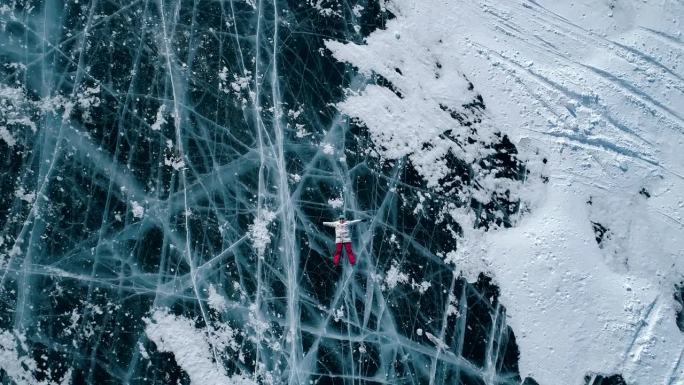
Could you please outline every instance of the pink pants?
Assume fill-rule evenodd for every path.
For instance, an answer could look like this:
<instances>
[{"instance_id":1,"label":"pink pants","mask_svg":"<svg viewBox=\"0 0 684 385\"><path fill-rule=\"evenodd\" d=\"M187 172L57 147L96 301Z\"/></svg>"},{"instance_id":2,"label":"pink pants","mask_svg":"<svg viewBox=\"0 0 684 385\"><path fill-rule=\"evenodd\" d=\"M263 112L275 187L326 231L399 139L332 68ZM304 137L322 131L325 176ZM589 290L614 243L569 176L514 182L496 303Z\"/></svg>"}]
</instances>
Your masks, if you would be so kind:
<instances>
[{"instance_id":1,"label":"pink pants","mask_svg":"<svg viewBox=\"0 0 684 385\"><path fill-rule=\"evenodd\" d=\"M333 259L334 265L337 265L339 262L342 250L343 244L345 247L346 251L349 261L351 265L354 265L356 261L355 256L352 250L352 246L351 243L347 242L345 243L336 243L335 255L334 255Z\"/></svg>"}]
</instances>

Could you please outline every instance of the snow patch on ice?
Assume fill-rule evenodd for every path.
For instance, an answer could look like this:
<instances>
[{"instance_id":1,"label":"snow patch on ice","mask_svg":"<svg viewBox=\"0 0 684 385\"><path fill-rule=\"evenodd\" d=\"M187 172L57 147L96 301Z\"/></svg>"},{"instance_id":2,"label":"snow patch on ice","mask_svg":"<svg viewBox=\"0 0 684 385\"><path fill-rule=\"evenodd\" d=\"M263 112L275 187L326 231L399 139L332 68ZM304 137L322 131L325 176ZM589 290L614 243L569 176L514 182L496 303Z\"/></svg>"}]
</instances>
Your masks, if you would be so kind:
<instances>
[{"instance_id":1,"label":"snow patch on ice","mask_svg":"<svg viewBox=\"0 0 684 385\"><path fill-rule=\"evenodd\" d=\"M322 143L321 145L323 153L328 155L332 155L334 152L334 147L329 143Z\"/></svg>"},{"instance_id":2,"label":"snow patch on ice","mask_svg":"<svg viewBox=\"0 0 684 385\"><path fill-rule=\"evenodd\" d=\"M254 220L254 221L248 228L248 236L252 243L256 251L257 257L263 258L266 248L270 244L272 235L268 227L275 218L276 214L273 212L266 210L262 210Z\"/></svg>"},{"instance_id":3,"label":"snow patch on ice","mask_svg":"<svg viewBox=\"0 0 684 385\"><path fill-rule=\"evenodd\" d=\"M36 373L43 371L36 361L28 354L29 348L26 342L26 336L21 333L13 333L3 329L0 333L0 367L4 372L8 380L18 385L50 385L54 384L65 385L71 383L71 368L63 375L61 380L54 379L50 372L43 372L48 375L48 379L38 381Z\"/></svg>"},{"instance_id":4,"label":"snow patch on ice","mask_svg":"<svg viewBox=\"0 0 684 385\"><path fill-rule=\"evenodd\" d=\"M209 307L218 312L222 312L226 309L227 305L226 299L222 295L218 293L214 285L210 284L208 291L209 292L208 301Z\"/></svg>"},{"instance_id":5,"label":"snow patch on ice","mask_svg":"<svg viewBox=\"0 0 684 385\"><path fill-rule=\"evenodd\" d=\"M444 263L454 265L454 270L469 281L474 282L481 272L491 274L490 262L487 257L487 249L485 245L486 240L483 231L472 229L464 229L464 236L459 238L456 250L448 251L444 257Z\"/></svg>"},{"instance_id":6,"label":"snow patch on ice","mask_svg":"<svg viewBox=\"0 0 684 385\"><path fill-rule=\"evenodd\" d=\"M333 17L331 16L341 17L342 15L339 9L340 3L336 1L324 0L308 0L308 3L317 10L318 10L319 14L325 17Z\"/></svg>"},{"instance_id":7,"label":"snow patch on ice","mask_svg":"<svg viewBox=\"0 0 684 385\"><path fill-rule=\"evenodd\" d=\"M469 231L473 220L461 209L451 214L466 231L457 240L457 249L441 256L471 282L481 271L493 276L501 291L501 298L520 349L520 374L543 384L582 384L586 373L621 373L629 384L683 382L681 354L684 338L676 326L672 288L684 275L682 206L684 189L682 143L684 120L678 108L684 101L679 51L679 24L662 22L684 13L684 3L617 2L612 8L594 1L556 2L552 1L520 2L500 1L447 3L436 0L425 0L418 6L411 0L393 0L387 5L397 17L387 22L386 29L373 32L363 44L329 42L325 44L337 59L351 64L368 77L382 76L386 82L351 91L339 110L365 124L384 159L409 158L430 188L437 189L447 167L441 160L448 151L465 160L481 157L482 147L455 148L438 136L454 124L447 111L468 102L477 91L489 105L477 129L485 141L497 128L510 137L528 163L531 178L521 190L489 175L484 178L485 188L469 192L486 203L489 189L509 190L524 199L531 214L521 215L514 229L487 232ZM602 249L595 242L591 221L606 224L612 235ZM546 152L543 168L533 156L535 148ZM425 334L438 347L445 343L431 334ZM651 192L647 198L638 193L646 184ZM474 84L470 93L464 75Z\"/></svg>"},{"instance_id":8,"label":"snow patch on ice","mask_svg":"<svg viewBox=\"0 0 684 385\"><path fill-rule=\"evenodd\" d=\"M7 129L5 126L0 126L0 139L4 141L9 147L13 147L16 143L16 140L12 135Z\"/></svg>"},{"instance_id":9,"label":"snow patch on ice","mask_svg":"<svg viewBox=\"0 0 684 385\"><path fill-rule=\"evenodd\" d=\"M418 283L411 279L411 284L412 288L417 289L419 293L419 294L423 294L432 286L430 282L426 281L421 281L423 282Z\"/></svg>"},{"instance_id":10,"label":"snow patch on ice","mask_svg":"<svg viewBox=\"0 0 684 385\"><path fill-rule=\"evenodd\" d=\"M15 192L15 196L20 199L28 203L32 203L35 199L36 195L35 196L35 192L29 192L25 191L23 186L19 186Z\"/></svg>"},{"instance_id":11,"label":"snow patch on ice","mask_svg":"<svg viewBox=\"0 0 684 385\"><path fill-rule=\"evenodd\" d=\"M361 17L362 13L362 12L364 9L363 5L357 4L353 6L352 10L353 14L357 17Z\"/></svg>"},{"instance_id":12,"label":"snow patch on ice","mask_svg":"<svg viewBox=\"0 0 684 385\"><path fill-rule=\"evenodd\" d=\"M228 376L223 366L214 361L210 344L206 333L196 328L193 321L184 317L171 314L166 310L158 309L153 311L151 317L146 320L145 332L147 336L157 347L159 351L172 353L178 365L188 374L192 385L216 385L225 384L256 385L254 381L241 375Z\"/></svg>"},{"instance_id":13,"label":"snow patch on ice","mask_svg":"<svg viewBox=\"0 0 684 385\"><path fill-rule=\"evenodd\" d=\"M337 198L332 198L328 200L328 204L334 209L337 209L343 207L344 203L344 200L340 197L335 197Z\"/></svg>"},{"instance_id":14,"label":"snow patch on ice","mask_svg":"<svg viewBox=\"0 0 684 385\"><path fill-rule=\"evenodd\" d=\"M333 315L335 322L339 322L341 320L345 317L344 306L343 304L340 308L334 310Z\"/></svg>"},{"instance_id":15,"label":"snow patch on ice","mask_svg":"<svg viewBox=\"0 0 684 385\"><path fill-rule=\"evenodd\" d=\"M387 272L384 279L385 287L390 290L395 288L399 283L409 283L409 275L399 270L398 262L393 261L391 267Z\"/></svg>"},{"instance_id":16,"label":"snow patch on ice","mask_svg":"<svg viewBox=\"0 0 684 385\"><path fill-rule=\"evenodd\" d=\"M151 125L151 129L154 131L159 131L163 125L167 123L166 114L166 105L162 104L161 104L156 114L155 122Z\"/></svg>"},{"instance_id":17,"label":"snow patch on ice","mask_svg":"<svg viewBox=\"0 0 684 385\"><path fill-rule=\"evenodd\" d=\"M139 203L136 201L131 201L131 211L134 217L137 218L142 218L144 215L145 210L143 206Z\"/></svg>"},{"instance_id":18,"label":"snow patch on ice","mask_svg":"<svg viewBox=\"0 0 684 385\"><path fill-rule=\"evenodd\" d=\"M243 0L254 9L258 8L257 7L256 2L258 0Z\"/></svg>"},{"instance_id":19,"label":"snow patch on ice","mask_svg":"<svg viewBox=\"0 0 684 385\"><path fill-rule=\"evenodd\" d=\"M458 310L458 301L453 293L450 293L448 299L449 302L447 308L446 315L449 316L456 316L456 317L460 316L460 314Z\"/></svg>"}]
</instances>

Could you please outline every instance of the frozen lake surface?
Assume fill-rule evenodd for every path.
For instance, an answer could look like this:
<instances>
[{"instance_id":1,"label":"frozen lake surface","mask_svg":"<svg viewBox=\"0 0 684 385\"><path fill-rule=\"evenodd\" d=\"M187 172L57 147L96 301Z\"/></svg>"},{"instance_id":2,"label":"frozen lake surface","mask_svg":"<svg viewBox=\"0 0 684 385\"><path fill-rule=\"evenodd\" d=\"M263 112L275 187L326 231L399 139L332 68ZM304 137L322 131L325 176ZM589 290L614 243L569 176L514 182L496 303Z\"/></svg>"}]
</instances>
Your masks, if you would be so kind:
<instances>
[{"instance_id":1,"label":"frozen lake surface","mask_svg":"<svg viewBox=\"0 0 684 385\"><path fill-rule=\"evenodd\" d=\"M38 1L4 0L0 2L0 378L3 384L240 384L684 385L684 108L684 2L605 1L273 0ZM341 215L366 221L350 227L357 264L332 264L335 233L323 224Z\"/></svg>"}]
</instances>

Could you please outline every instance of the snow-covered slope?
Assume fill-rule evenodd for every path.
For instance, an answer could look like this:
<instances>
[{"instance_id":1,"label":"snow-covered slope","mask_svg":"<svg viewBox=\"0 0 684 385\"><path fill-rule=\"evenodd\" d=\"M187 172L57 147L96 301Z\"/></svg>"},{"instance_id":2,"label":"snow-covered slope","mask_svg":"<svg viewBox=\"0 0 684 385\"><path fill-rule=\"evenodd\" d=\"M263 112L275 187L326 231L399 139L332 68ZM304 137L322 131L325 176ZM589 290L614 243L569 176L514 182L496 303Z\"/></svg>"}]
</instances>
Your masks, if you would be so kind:
<instances>
[{"instance_id":1,"label":"snow-covered slope","mask_svg":"<svg viewBox=\"0 0 684 385\"><path fill-rule=\"evenodd\" d=\"M628 384L672 384L684 382L684 335L676 326L675 286L684 276L684 79L682 26L684 3L676 1L484 1L462 2L393 0L386 4L397 17L383 30L374 32L360 45L329 42L328 47L336 57L368 73L379 73L391 82L396 91L373 85L351 94L340 105L342 111L365 122L376 144L433 164L433 157L425 157L419 145L432 139L448 117L435 106L446 101L460 106L474 92L482 95L486 109L479 128L501 131L512 139L531 172L518 193L530 209L522 213L512 228L486 232L467 230L459 241L461 254L472 254L462 261L479 261L463 270L487 270L495 277L520 349L521 377L530 376L541 384L581 384L595 374L622 374ZM434 169L417 166L427 181L433 180ZM467 215L451 212L460 223L468 222ZM441 70L451 71L452 77L437 77ZM474 86L474 91L463 78L453 74L463 74Z\"/></svg>"}]
</instances>

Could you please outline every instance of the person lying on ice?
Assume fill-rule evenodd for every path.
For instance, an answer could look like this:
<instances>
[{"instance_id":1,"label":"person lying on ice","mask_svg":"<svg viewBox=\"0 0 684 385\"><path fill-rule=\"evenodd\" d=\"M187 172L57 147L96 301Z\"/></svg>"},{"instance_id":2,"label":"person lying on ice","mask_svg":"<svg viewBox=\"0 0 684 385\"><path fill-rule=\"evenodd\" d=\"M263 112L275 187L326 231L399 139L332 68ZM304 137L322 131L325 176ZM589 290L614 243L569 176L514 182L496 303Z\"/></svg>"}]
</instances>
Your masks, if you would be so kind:
<instances>
[{"instance_id":1,"label":"person lying on ice","mask_svg":"<svg viewBox=\"0 0 684 385\"><path fill-rule=\"evenodd\" d=\"M323 226L334 227L335 229L335 237L336 247L333 259L334 266L339 263L343 245L344 245L350 264L354 265L356 261L355 256L352 250L351 237L349 231L349 225L355 224L361 222L365 222L367 219L346 221L344 215L340 215L337 222L323 222Z\"/></svg>"}]
</instances>

